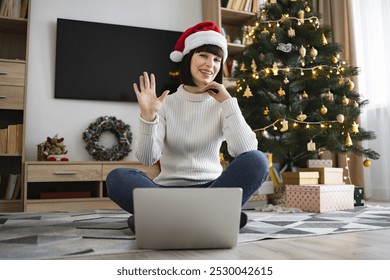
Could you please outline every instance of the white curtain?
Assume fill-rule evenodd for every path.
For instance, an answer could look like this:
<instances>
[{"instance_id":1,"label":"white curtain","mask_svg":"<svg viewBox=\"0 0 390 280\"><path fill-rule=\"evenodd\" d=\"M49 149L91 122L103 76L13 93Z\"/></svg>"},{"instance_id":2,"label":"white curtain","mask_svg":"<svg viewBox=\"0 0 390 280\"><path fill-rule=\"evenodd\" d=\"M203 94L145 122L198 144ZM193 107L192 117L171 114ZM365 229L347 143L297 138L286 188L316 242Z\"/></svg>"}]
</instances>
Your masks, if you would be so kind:
<instances>
[{"instance_id":1,"label":"white curtain","mask_svg":"<svg viewBox=\"0 0 390 280\"><path fill-rule=\"evenodd\" d=\"M388 28L390 9L390 0L350 0L350 4L352 5L353 29L355 41L357 66L361 69L358 76L359 92L364 98L369 100L369 104L364 108L361 117L361 126L376 133L377 139L372 141L364 141L362 145L373 149L381 155L380 160L372 160L371 168L364 168L365 187L366 197L377 200L390 200L390 48L390 33Z\"/></svg>"}]
</instances>

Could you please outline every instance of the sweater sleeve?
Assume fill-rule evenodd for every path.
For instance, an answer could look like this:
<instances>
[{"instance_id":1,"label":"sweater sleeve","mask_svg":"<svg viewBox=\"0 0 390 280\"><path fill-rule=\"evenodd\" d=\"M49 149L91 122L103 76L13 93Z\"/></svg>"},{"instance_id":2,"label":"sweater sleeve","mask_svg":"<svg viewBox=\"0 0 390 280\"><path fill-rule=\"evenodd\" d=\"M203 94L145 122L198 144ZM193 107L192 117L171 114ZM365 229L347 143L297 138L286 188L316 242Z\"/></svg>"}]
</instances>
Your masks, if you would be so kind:
<instances>
[{"instance_id":1,"label":"sweater sleeve","mask_svg":"<svg viewBox=\"0 0 390 280\"><path fill-rule=\"evenodd\" d=\"M162 153L163 141L165 132L164 128L165 124L164 118L158 115L153 122L146 121L140 117L139 128L139 133L138 142L136 150L136 158L142 163L147 166L156 163L160 158Z\"/></svg>"},{"instance_id":2,"label":"sweater sleeve","mask_svg":"<svg viewBox=\"0 0 390 280\"><path fill-rule=\"evenodd\" d=\"M235 157L244 152L252 150L257 150L258 142L255 134L245 120L240 109L236 98L231 98L221 103L222 113L222 117L223 133L227 143L228 151L231 156Z\"/></svg>"}]
</instances>

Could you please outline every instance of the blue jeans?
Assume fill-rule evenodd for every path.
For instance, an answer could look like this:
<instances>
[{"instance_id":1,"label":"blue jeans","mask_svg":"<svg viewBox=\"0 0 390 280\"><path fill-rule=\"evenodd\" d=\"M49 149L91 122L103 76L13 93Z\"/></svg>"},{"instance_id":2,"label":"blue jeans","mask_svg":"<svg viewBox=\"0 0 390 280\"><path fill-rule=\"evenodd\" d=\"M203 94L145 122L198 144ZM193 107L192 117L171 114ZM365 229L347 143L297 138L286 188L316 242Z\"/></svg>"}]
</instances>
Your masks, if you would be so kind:
<instances>
[{"instance_id":1,"label":"blue jeans","mask_svg":"<svg viewBox=\"0 0 390 280\"><path fill-rule=\"evenodd\" d=\"M228 187L238 187L243 189L242 207L260 187L268 175L268 159L262 152L255 150L243 153L236 157L227 167L217 179L200 185L184 186L187 187L209 188ZM136 169L126 168L119 168L111 171L106 178L106 187L109 198L126 211L130 213L134 213L133 204L133 188L160 188L167 187L155 183L143 172ZM168 186L171 187L181 187L179 186Z\"/></svg>"}]
</instances>

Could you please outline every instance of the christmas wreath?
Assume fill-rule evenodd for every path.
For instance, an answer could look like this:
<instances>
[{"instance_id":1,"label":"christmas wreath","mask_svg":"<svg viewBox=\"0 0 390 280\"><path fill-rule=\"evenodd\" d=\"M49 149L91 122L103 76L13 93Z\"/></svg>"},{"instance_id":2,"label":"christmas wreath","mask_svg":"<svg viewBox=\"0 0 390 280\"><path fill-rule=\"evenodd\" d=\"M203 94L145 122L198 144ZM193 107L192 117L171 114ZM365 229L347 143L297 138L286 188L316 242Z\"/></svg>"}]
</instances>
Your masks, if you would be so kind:
<instances>
[{"instance_id":1,"label":"christmas wreath","mask_svg":"<svg viewBox=\"0 0 390 280\"><path fill-rule=\"evenodd\" d=\"M130 126L122 121L114 117L103 116L105 117L99 117L95 122L91 123L88 127L83 133L82 137L87 144L85 148L88 152L95 159L101 161L113 161L120 160L127 156L131 150L132 134L130 130ZM116 138L117 143L110 148L107 148L100 144L99 140L100 140L101 133L107 131L113 133Z\"/></svg>"}]
</instances>

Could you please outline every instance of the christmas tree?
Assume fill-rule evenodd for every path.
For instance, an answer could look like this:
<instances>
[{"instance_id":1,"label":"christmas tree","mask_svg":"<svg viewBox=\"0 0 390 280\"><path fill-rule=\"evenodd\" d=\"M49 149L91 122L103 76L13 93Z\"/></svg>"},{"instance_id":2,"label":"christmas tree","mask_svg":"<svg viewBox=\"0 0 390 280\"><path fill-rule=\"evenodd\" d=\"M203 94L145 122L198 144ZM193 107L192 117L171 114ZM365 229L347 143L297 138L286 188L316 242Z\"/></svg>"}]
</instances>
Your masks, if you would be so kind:
<instances>
[{"instance_id":1,"label":"christmas tree","mask_svg":"<svg viewBox=\"0 0 390 280\"><path fill-rule=\"evenodd\" d=\"M255 26L248 26L245 31L246 47L244 53L234 58L237 62L233 75L237 82L237 87L232 94L237 97L243 113L248 123L256 133L259 143L259 150L271 153L275 159L283 165L291 166L319 156L325 150L337 153L354 153L370 159L379 159L379 154L372 150L363 148L360 142L375 139L375 133L359 127L358 118L362 109L367 103L356 91L352 77L358 75L358 68L350 65L341 58L342 48L340 44L328 42L333 32L331 27L320 24L318 15L314 12L309 0L268 0L261 9Z\"/></svg>"}]
</instances>

